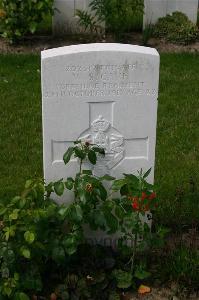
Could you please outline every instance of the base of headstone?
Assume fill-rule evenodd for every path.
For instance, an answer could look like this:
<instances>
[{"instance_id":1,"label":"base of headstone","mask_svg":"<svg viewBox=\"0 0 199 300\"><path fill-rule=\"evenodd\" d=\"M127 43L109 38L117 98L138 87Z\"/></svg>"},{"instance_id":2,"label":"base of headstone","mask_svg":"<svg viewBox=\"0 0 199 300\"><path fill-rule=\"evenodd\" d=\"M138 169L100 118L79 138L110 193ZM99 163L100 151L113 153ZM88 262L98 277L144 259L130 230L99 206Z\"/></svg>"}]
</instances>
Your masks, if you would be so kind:
<instances>
[{"instance_id":1,"label":"base of headstone","mask_svg":"<svg viewBox=\"0 0 199 300\"><path fill-rule=\"evenodd\" d=\"M105 233L104 231L99 230L95 231L91 230L87 225L85 228L85 234L87 243L91 245L100 245L106 247L110 247L115 250L117 250L118 249L119 241L122 235L122 233L112 234ZM152 213L148 211L149 212L146 212L144 216L140 214L140 219L143 225L147 224L151 230L152 222ZM123 241L124 246L125 245L133 248L134 244L134 239L129 238ZM141 237L139 238L138 239L138 243L142 241L142 237Z\"/></svg>"}]
</instances>

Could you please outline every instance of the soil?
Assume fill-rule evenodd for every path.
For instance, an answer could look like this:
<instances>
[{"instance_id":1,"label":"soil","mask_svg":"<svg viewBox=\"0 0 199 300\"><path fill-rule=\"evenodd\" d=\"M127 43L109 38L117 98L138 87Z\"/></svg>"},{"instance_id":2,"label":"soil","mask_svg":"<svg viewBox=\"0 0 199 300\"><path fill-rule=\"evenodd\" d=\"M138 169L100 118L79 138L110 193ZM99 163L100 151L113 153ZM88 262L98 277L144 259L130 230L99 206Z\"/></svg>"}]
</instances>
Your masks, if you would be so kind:
<instances>
[{"instance_id":1,"label":"soil","mask_svg":"<svg viewBox=\"0 0 199 300\"><path fill-rule=\"evenodd\" d=\"M106 42L110 43L114 42L113 36L109 35L103 38L94 37L86 35L69 35L64 37L44 36L36 36L26 37L20 44L16 45L11 45L4 39L0 37L0 52L5 54L10 53L32 53L39 54L42 50L59 47L75 44L99 42L105 43ZM160 52L170 52L174 53L185 52L190 52L192 53L199 52L199 41L193 44L187 45L178 45L170 43L162 39L161 40L153 38L151 38L148 42L147 46L156 48ZM141 33L133 33L126 35L124 42L125 43L133 44L138 45L143 45Z\"/></svg>"},{"instance_id":2,"label":"soil","mask_svg":"<svg viewBox=\"0 0 199 300\"><path fill-rule=\"evenodd\" d=\"M152 288L150 293L144 295L132 294L127 294L127 293L122 296L121 295L121 300L169 300L199 300L199 294L196 292L192 292L188 294L186 289L179 288L178 284L174 283L172 283L167 287L162 288L156 287Z\"/></svg>"}]
</instances>

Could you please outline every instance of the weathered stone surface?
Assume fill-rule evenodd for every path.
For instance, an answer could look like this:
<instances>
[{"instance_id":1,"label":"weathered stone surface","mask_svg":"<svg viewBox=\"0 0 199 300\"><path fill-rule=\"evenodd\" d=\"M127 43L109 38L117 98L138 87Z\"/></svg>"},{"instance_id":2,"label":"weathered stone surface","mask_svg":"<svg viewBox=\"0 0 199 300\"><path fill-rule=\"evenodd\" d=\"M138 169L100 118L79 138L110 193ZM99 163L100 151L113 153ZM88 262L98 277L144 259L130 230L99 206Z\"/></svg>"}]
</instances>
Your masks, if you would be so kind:
<instances>
[{"instance_id":1,"label":"weathered stone surface","mask_svg":"<svg viewBox=\"0 0 199 300\"><path fill-rule=\"evenodd\" d=\"M71 145L74 140L81 139L90 140L106 149L106 157L98 162L94 169L95 174L100 175L106 173L116 177L121 177L123 173L137 173L141 168L145 171L153 167L148 181L153 182L155 157L156 127L159 71L159 55L155 49L137 46L120 44L86 44L59 48L48 50L42 52L42 87L43 109L43 128L44 176L47 182L53 181L75 175L78 170L78 164L75 159L65 167L63 160L63 155L67 147ZM67 195L67 201L72 200L72 195Z\"/></svg>"}]
</instances>

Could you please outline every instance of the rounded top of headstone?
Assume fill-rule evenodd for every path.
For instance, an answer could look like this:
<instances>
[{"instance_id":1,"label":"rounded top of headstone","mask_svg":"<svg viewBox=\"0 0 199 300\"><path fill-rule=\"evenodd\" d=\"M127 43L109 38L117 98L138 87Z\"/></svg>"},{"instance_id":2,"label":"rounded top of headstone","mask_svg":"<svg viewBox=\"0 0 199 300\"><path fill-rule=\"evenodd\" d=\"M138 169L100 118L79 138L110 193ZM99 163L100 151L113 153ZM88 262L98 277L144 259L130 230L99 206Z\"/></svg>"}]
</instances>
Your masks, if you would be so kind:
<instances>
[{"instance_id":1,"label":"rounded top of headstone","mask_svg":"<svg viewBox=\"0 0 199 300\"><path fill-rule=\"evenodd\" d=\"M92 52L96 52L100 51L101 52L105 51L120 52L127 52L143 54L155 56L159 56L159 54L155 48L133 45L129 44L109 43L94 43L90 44L83 44L75 45L60 47L42 51L41 54L42 59L71 54L79 53Z\"/></svg>"}]
</instances>

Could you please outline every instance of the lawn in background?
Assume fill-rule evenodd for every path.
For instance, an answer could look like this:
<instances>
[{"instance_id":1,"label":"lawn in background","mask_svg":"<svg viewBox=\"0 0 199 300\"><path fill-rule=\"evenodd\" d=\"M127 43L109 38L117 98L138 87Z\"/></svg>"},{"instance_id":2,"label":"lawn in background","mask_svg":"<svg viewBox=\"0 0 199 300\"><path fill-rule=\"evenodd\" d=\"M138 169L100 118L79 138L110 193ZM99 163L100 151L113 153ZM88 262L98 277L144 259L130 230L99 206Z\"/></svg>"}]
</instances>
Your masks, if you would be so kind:
<instances>
[{"instance_id":1,"label":"lawn in background","mask_svg":"<svg viewBox=\"0 0 199 300\"><path fill-rule=\"evenodd\" d=\"M184 183L192 176L199 189L199 71L199 55L193 54L161 54L161 61L157 137L155 182L157 185L161 203L159 211L159 215L165 222L174 217L177 210L175 193L177 188ZM1 95L0 124L0 199L6 200L20 192L26 179L35 176L42 176L42 136L41 113L40 70L40 60L39 56L29 55L0 55L0 85Z\"/></svg>"}]
</instances>

